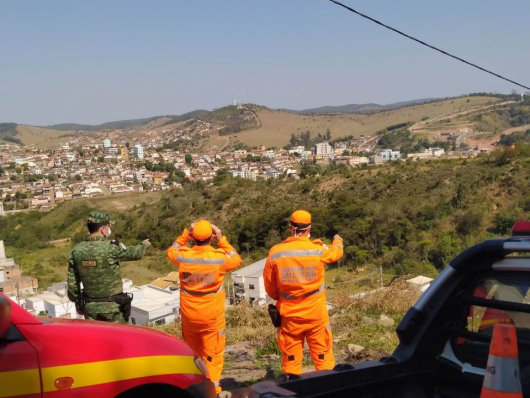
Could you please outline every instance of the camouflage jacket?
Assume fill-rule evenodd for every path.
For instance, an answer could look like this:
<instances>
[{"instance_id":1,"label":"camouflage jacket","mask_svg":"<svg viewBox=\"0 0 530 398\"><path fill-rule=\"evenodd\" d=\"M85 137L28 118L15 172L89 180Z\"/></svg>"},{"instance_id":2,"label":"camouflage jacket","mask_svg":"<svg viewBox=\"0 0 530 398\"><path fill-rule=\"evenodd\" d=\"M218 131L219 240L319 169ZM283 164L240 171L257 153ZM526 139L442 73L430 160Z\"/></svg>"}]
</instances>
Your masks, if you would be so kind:
<instances>
[{"instance_id":1,"label":"camouflage jacket","mask_svg":"<svg viewBox=\"0 0 530 398\"><path fill-rule=\"evenodd\" d=\"M84 293L91 298L106 297L121 293L123 289L119 261L124 261L139 260L144 256L147 246L141 243L135 246L127 248L122 244L116 245L102 237L92 237L88 236L86 240L74 246L70 253L68 271L68 296L70 300L76 301L80 291L80 284L82 281Z\"/></svg>"}]
</instances>

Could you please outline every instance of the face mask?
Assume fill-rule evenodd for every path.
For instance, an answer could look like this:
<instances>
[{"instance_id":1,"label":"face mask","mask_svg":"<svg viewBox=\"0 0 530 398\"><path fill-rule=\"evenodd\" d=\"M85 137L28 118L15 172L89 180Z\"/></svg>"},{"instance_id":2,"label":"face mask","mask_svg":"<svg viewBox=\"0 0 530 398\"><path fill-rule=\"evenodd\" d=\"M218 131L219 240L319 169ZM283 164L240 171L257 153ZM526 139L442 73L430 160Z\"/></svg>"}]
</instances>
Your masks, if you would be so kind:
<instances>
[{"instance_id":1,"label":"face mask","mask_svg":"<svg viewBox=\"0 0 530 398\"><path fill-rule=\"evenodd\" d=\"M108 233L106 234L105 235L106 238L110 237L111 233L112 232L110 227L106 228L108 229Z\"/></svg>"}]
</instances>

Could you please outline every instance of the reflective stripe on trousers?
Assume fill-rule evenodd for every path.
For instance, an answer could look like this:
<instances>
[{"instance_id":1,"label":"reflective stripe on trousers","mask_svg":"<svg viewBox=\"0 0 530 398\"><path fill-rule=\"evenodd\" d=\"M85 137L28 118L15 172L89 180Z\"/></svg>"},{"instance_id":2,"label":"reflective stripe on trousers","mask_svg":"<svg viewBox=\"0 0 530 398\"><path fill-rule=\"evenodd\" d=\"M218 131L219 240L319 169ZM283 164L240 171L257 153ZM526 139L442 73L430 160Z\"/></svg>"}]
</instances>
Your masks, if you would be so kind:
<instances>
[{"instance_id":1,"label":"reflective stripe on trousers","mask_svg":"<svg viewBox=\"0 0 530 398\"><path fill-rule=\"evenodd\" d=\"M302 298L306 298L316 294L320 293L325 290L325 286L323 283L319 288L319 289L304 294L299 296L295 296L287 294L288 293L279 292L279 296L285 299L292 300L294 300Z\"/></svg>"}]
</instances>

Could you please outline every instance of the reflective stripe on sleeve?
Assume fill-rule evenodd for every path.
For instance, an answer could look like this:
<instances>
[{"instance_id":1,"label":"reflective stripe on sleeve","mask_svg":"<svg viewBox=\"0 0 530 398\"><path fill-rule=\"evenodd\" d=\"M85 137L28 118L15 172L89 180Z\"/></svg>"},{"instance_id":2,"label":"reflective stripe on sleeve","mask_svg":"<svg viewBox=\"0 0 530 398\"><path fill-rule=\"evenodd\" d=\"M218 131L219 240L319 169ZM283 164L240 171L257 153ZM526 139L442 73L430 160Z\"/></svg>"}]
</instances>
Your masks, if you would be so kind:
<instances>
[{"instance_id":1,"label":"reflective stripe on sleeve","mask_svg":"<svg viewBox=\"0 0 530 398\"><path fill-rule=\"evenodd\" d=\"M177 248L177 249L181 247L181 245L175 242L171 245L171 247L176 248Z\"/></svg>"},{"instance_id":2,"label":"reflective stripe on sleeve","mask_svg":"<svg viewBox=\"0 0 530 398\"><path fill-rule=\"evenodd\" d=\"M237 251L235 250L233 250L229 252L226 254L229 256L236 254L237 254Z\"/></svg>"},{"instance_id":3,"label":"reflective stripe on sleeve","mask_svg":"<svg viewBox=\"0 0 530 398\"><path fill-rule=\"evenodd\" d=\"M177 259L179 262L189 264L210 265L221 265L225 264L225 260L221 258L214 258L210 259L206 258L195 258L178 256Z\"/></svg>"},{"instance_id":4,"label":"reflective stripe on sleeve","mask_svg":"<svg viewBox=\"0 0 530 398\"><path fill-rule=\"evenodd\" d=\"M225 333L225 329L223 329L219 331L219 336L223 336Z\"/></svg>"},{"instance_id":5,"label":"reflective stripe on sleeve","mask_svg":"<svg viewBox=\"0 0 530 398\"><path fill-rule=\"evenodd\" d=\"M319 288L319 289L309 292L299 296L290 295L285 293L279 292L279 296L285 299L290 300L294 300L302 298L306 298L322 292L323 292L325 288L325 284L322 284Z\"/></svg>"},{"instance_id":6,"label":"reflective stripe on sleeve","mask_svg":"<svg viewBox=\"0 0 530 398\"><path fill-rule=\"evenodd\" d=\"M271 255L271 260L278 259L276 258L291 257L317 256L322 255L324 254L323 250L319 249L315 250L292 250L275 253L276 254Z\"/></svg>"},{"instance_id":7,"label":"reflective stripe on sleeve","mask_svg":"<svg viewBox=\"0 0 530 398\"><path fill-rule=\"evenodd\" d=\"M337 246L341 248L342 250L344 247L342 243L336 243L335 246Z\"/></svg>"}]
</instances>

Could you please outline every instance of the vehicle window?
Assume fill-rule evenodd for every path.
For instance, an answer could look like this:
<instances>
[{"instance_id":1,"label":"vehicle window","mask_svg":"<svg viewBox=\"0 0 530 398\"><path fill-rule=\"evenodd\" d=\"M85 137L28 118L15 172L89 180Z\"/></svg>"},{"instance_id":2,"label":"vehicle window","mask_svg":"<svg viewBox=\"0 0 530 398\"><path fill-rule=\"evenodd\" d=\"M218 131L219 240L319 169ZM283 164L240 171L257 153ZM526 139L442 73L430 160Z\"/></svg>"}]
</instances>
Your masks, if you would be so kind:
<instances>
[{"instance_id":1,"label":"vehicle window","mask_svg":"<svg viewBox=\"0 0 530 398\"><path fill-rule=\"evenodd\" d=\"M485 331L491 328L497 323L513 324L518 328L522 328L530 330L530 314L514 311L491 308L487 306L471 305L467 323L467 329L474 332ZM528 286L521 285L519 281L502 280L488 278L481 281L475 289L473 297L512 303L529 304L528 290Z\"/></svg>"},{"instance_id":2,"label":"vehicle window","mask_svg":"<svg viewBox=\"0 0 530 398\"><path fill-rule=\"evenodd\" d=\"M474 287L472 295L462 296L459 300L466 304L465 311L466 318L462 320L456 341L455 352L463 362L468 362L476 366L485 367L489 353L489 347L494 325L498 323L515 325L519 344L519 353L524 353L525 361L520 357L521 362L528 362L530 353L530 275L526 277L517 278L513 277L490 277L479 280ZM521 366L530 366L530 363L521 363Z\"/></svg>"}]
</instances>

